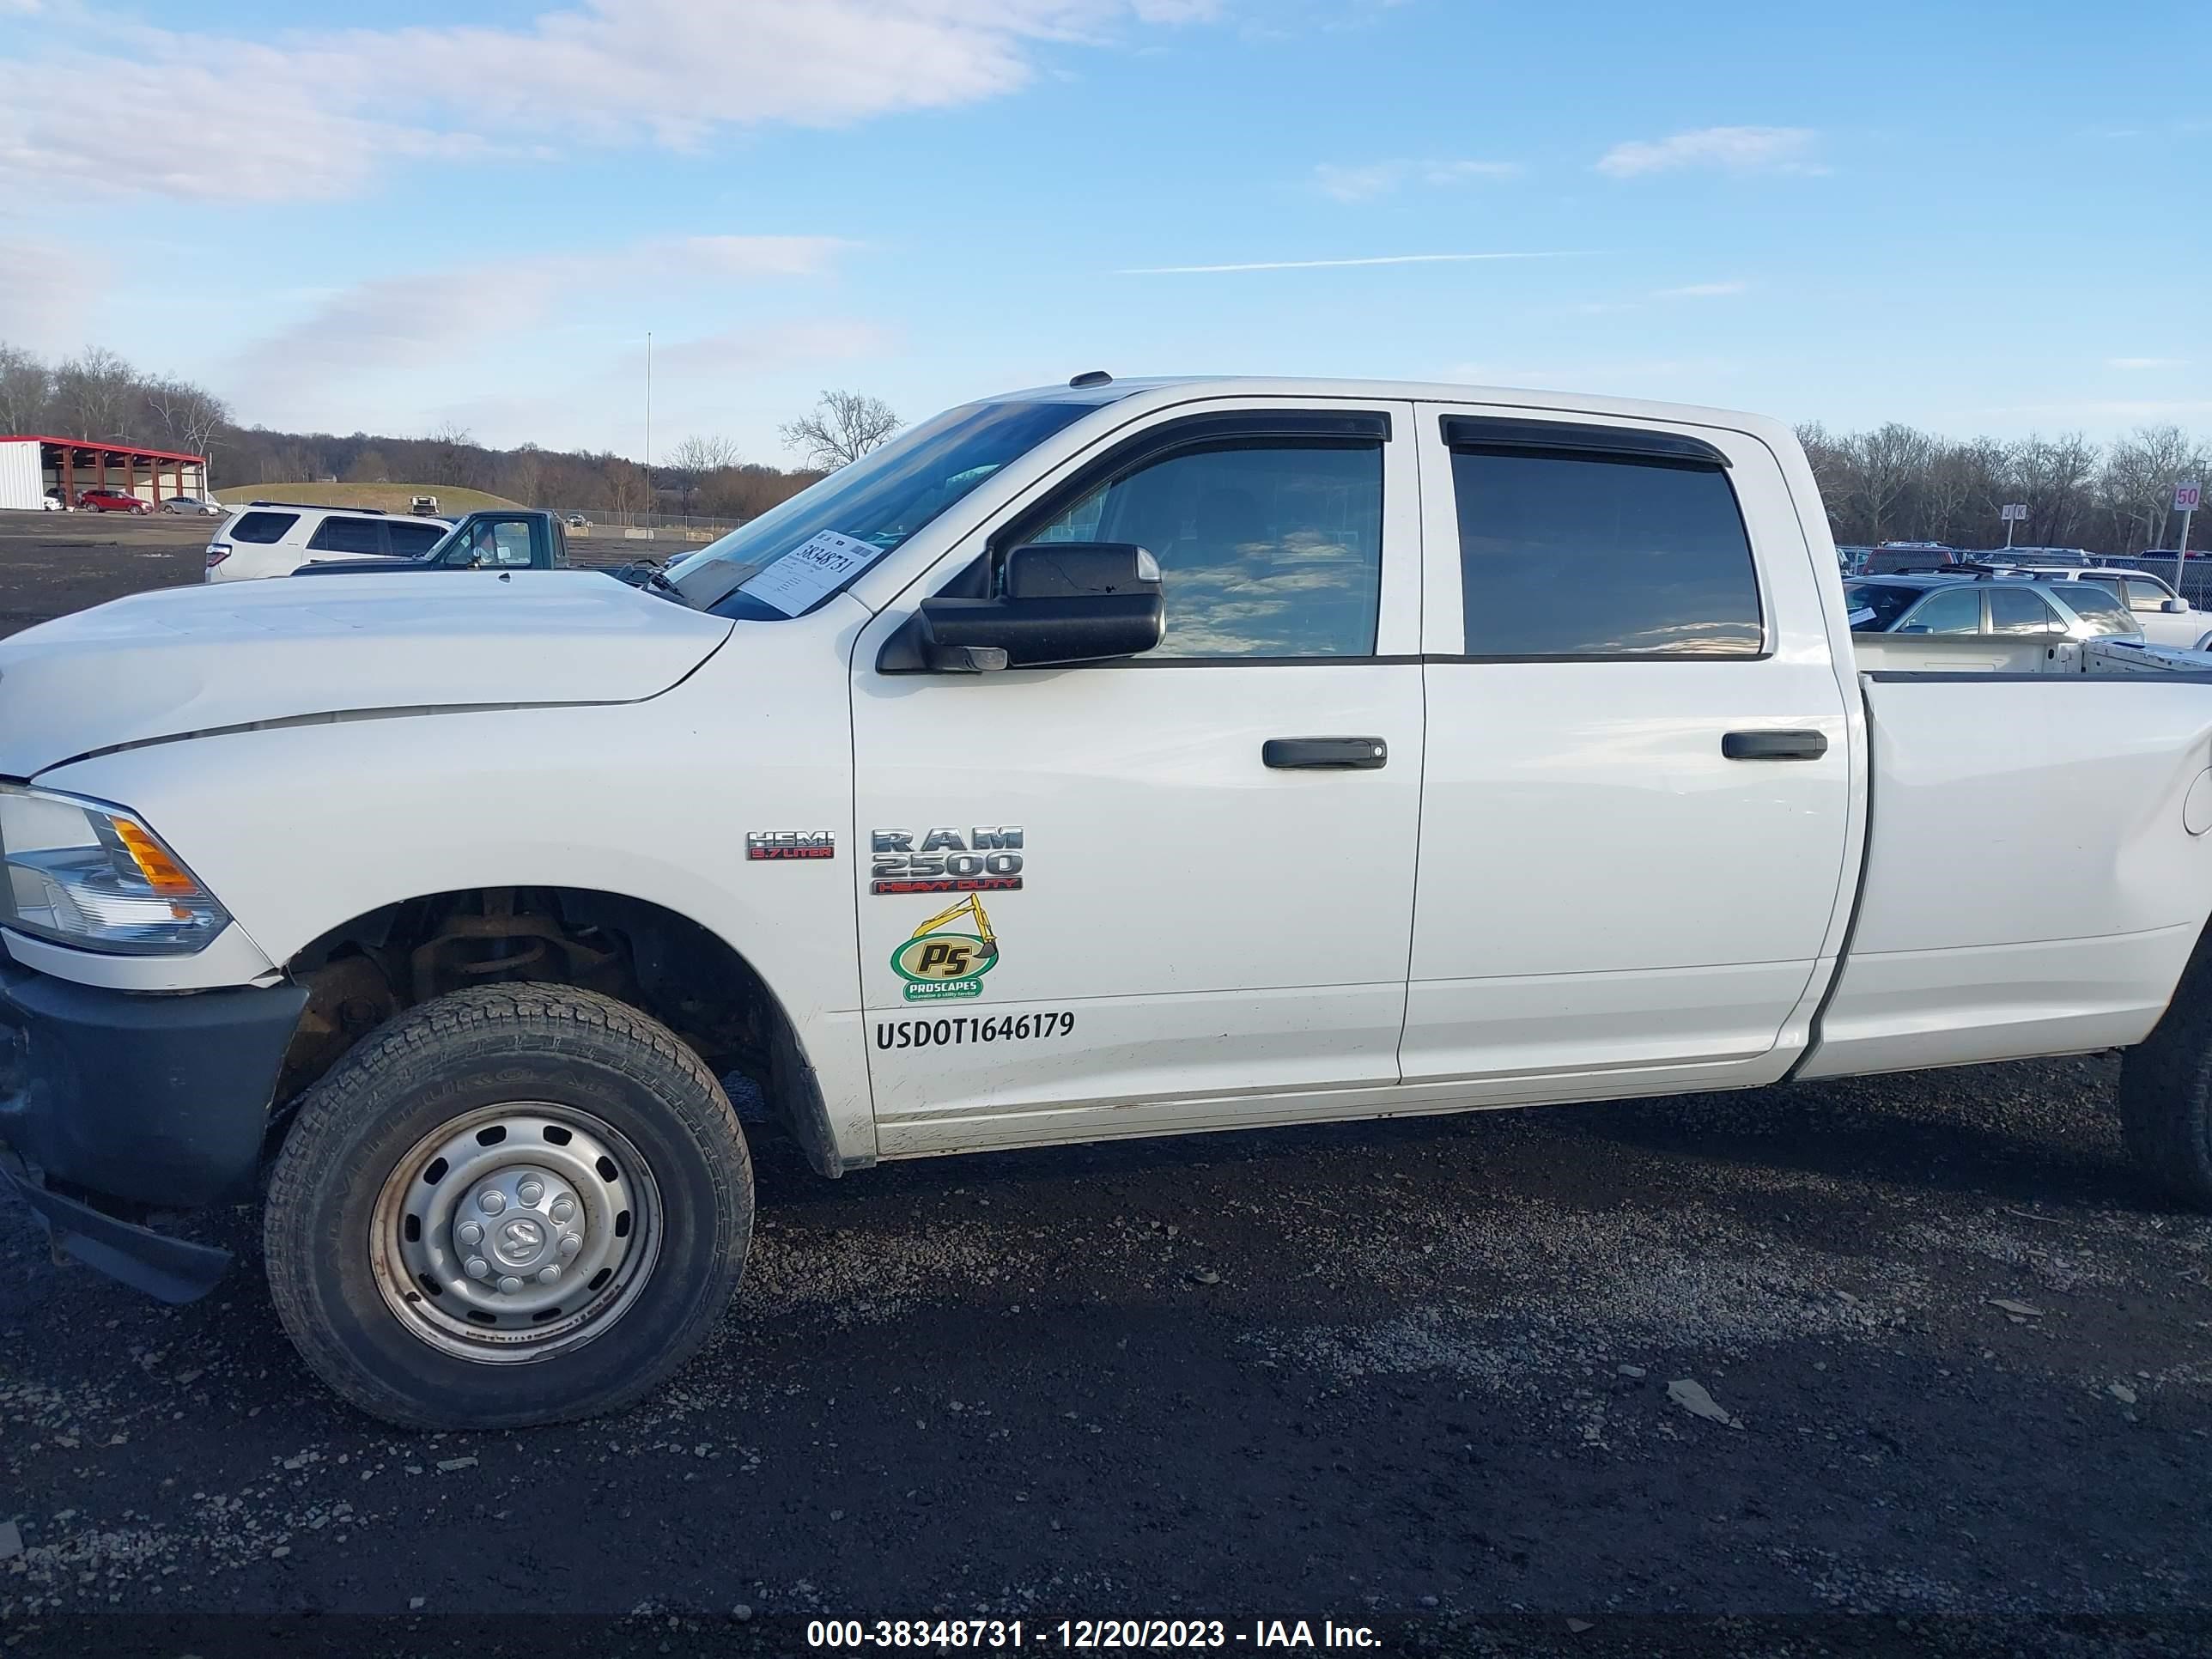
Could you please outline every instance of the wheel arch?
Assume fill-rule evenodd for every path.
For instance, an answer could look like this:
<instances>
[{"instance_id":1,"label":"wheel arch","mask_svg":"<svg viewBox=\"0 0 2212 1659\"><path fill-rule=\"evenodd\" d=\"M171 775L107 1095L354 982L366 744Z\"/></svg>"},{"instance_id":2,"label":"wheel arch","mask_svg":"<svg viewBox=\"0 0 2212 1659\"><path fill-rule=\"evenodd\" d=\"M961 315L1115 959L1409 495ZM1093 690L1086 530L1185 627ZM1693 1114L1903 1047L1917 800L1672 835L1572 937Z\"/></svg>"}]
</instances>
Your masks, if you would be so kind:
<instances>
[{"instance_id":1,"label":"wheel arch","mask_svg":"<svg viewBox=\"0 0 2212 1659\"><path fill-rule=\"evenodd\" d=\"M463 986L525 981L576 986L611 995L662 1021L720 1077L734 1071L751 1079L817 1172L831 1177L873 1162L873 1151L841 1145L805 1040L782 999L740 946L695 919L654 901L599 888L562 886L452 889L384 902L328 929L295 951L283 965L287 976L310 991L277 1081L271 1150L299 1097L362 1038L397 1014Z\"/></svg>"}]
</instances>

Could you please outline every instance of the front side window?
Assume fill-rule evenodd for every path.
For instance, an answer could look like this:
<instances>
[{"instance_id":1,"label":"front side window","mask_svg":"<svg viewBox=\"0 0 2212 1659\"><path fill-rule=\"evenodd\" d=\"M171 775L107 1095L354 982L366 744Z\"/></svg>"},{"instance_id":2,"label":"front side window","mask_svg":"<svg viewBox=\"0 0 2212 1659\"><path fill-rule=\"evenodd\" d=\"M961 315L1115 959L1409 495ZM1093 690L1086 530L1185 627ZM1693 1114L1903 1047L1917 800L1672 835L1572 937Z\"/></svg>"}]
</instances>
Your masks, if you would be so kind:
<instances>
[{"instance_id":1,"label":"front side window","mask_svg":"<svg viewBox=\"0 0 2212 1659\"><path fill-rule=\"evenodd\" d=\"M1981 593L1972 586L1961 586L1933 592L1909 614L1898 631L1906 633L1949 635L1974 635L1981 631Z\"/></svg>"},{"instance_id":2,"label":"front side window","mask_svg":"<svg viewBox=\"0 0 2212 1659\"><path fill-rule=\"evenodd\" d=\"M1130 542L1151 550L1160 566L1166 623L1164 639L1146 659L1310 659L1369 656L1375 647L1380 601L1382 455L1380 441L1352 443L1257 437L1181 450L1140 464L1093 487L1024 540Z\"/></svg>"},{"instance_id":3,"label":"front side window","mask_svg":"<svg viewBox=\"0 0 2212 1659\"><path fill-rule=\"evenodd\" d=\"M1466 654L1483 658L1745 657L1760 653L1765 638L1752 551L1732 489L1719 466L1518 450L1455 447L1452 461L1461 550Z\"/></svg>"}]
</instances>

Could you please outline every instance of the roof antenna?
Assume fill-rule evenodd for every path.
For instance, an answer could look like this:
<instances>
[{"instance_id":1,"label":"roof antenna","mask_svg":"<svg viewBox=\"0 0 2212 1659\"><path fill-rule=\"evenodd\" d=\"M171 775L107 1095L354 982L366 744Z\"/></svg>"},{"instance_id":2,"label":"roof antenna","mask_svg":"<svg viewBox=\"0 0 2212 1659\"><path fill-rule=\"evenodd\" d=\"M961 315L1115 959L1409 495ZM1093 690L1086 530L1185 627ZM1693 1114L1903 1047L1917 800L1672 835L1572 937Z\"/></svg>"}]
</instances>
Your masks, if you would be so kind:
<instances>
[{"instance_id":1,"label":"roof antenna","mask_svg":"<svg viewBox=\"0 0 2212 1659\"><path fill-rule=\"evenodd\" d=\"M1110 385L1114 378L1104 370L1095 370L1079 374L1071 379L1068 384L1072 388L1088 388Z\"/></svg>"}]
</instances>

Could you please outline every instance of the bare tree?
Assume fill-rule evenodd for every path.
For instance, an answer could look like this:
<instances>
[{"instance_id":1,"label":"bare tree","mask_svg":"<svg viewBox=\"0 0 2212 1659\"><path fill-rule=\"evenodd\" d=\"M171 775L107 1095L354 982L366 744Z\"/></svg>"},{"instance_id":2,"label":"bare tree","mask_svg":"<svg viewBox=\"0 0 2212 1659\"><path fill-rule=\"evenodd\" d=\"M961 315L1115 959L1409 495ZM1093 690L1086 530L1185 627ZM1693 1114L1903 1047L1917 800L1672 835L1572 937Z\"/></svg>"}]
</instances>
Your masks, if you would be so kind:
<instances>
[{"instance_id":1,"label":"bare tree","mask_svg":"<svg viewBox=\"0 0 2212 1659\"><path fill-rule=\"evenodd\" d=\"M219 436L231 423L231 411L222 399L195 384L170 377L147 381L143 388L146 404L161 434L173 447L186 453L210 457L219 446Z\"/></svg>"},{"instance_id":2,"label":"bare tree","mask_svg":"<svg viewBox=\"0 0 2212 1659\"><path fill-rule=\"evenodd\" d=\"M2205 448L2175 425L2142 428L2111 448L2097 482L2097 500L2106 521L2104 536L2127 552L2167 548L2170 538L2178 534L2171 508L2175 484L2201 478L2212 466Z\"/></svg>"},{"instance_id":3,"label":"bare tree","mask_svg":"<svg viewBox=\"0 0 2212 1659\"><path fill-rule=\"evenodd\" d=\"M679 510L688 518L699 489L710 476L738 464L739 452L735 442L723 436L694 434L684 439L670 453L659 472L675 484L678 493Z\"/></svg>"},{"instance_id":4,"label":"bare tree","mask_svg":"<svg viewBox=\"0 0 2212 1659\"><path fill-rule=\"evenodd\" d=\"M2079 433L2046 439L2036 434L2011 446L2007 453L2007 483L2012 500L2027 504L2036 545L2066 546L2077 544L2086 533L2099 451Z\"/></svg>"},{"instance_id":5,"label":"bare tree","mask_svg":"<svg viewBox=\"0 0 2212 1659\"><path fill-rule=\"evenodd\" d=\"M786 447L803 455L809 465L828 471L855 461L889 439L902 424L893 410L881 399L854 392L824 390L811 412L780 428L780 435Z\"/></svg>"},{"instance_id":6,"label":"bare tree","mask_svg":"<svg viewBox=\"0 0 2212 1659\"><path fill-rule=\"evenodd\" d=\"M380 450L373 447L359 451L345 472L346 481L350 483L379 483L390 482L388 462Z\"/></svg>"},{"instance_id":7,"label":"bare tree","mask_svg":"<svg viewBox=\"0 0 2212 1659\"><path fill-rule=\"evenodd\" d=\"M137 375L123 358L102 347L92 346L62 363L54 376L54 403L67 424L74 428L64 436L126 441L132 437L133 417L139 407Z\"/></svg>"},{"instance_id":8,"label":"bare tree","mask_svg":"<svg viewBox=\"0 0 2212 1659\"><path fill-rule=\"evenodd\" d=\"M477 446L471 432L449 418L430 432L427 441L433 447L432 476L427 482L466 487L475 483Z\"/></svg>"},{"instance_id":9,"label":"bare tree","mask_svg":"<svg viewBox=\"0 0 2212 1659\"><path fill-rule=\"evenodd\" d=\"M1929 435L1901 423L1891 422L1874 431L1856 435L1845 446L1849 461L1845 499L1863 520L1869 543L1880 543L1891 526L1891 516L1924 474L1936 447Z\"/></svg>"},{"instance_id":10,"label":"bare tree","mask_svg":"<svg viewBox=\"0 0 2212 1659\"><path fill-rule=\"evenodd\" d=\"M22 349L0 342L0 434L27 434L40 430L52 390L52 374L41 360Z\"/></svg>"}]
</instances>

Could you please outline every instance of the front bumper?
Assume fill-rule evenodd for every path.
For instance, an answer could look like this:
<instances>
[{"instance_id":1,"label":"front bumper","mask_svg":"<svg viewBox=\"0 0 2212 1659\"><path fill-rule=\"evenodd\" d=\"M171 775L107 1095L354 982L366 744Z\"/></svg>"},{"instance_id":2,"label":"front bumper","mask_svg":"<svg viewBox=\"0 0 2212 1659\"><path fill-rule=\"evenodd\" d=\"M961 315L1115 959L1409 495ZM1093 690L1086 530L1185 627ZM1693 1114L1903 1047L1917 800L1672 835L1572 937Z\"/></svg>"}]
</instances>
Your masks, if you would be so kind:
<instances>
[{"instance_id":1,"label":"front bumper","mask_svg":"<svg viewBox=\"0 0 2212 1659\"><path fill-rule=\"evenodd\" d=\"M135 1224L135 1212L191 1209L252 1195L280 1066L307 998L306 988L234 988L180 994L132 993L81 985L0 960L0 1144L15 1154L3 1171L71 1255L172 1300L179 1286L201 1278L197 1295L211 1283L201 1250Z\"/></svg>"}]
</instances>

